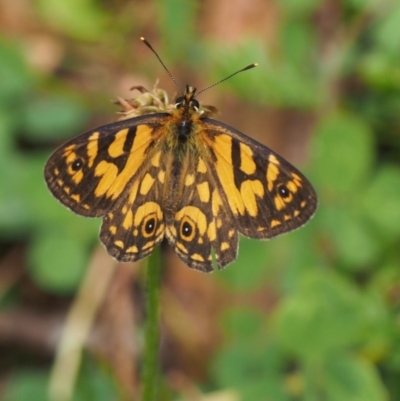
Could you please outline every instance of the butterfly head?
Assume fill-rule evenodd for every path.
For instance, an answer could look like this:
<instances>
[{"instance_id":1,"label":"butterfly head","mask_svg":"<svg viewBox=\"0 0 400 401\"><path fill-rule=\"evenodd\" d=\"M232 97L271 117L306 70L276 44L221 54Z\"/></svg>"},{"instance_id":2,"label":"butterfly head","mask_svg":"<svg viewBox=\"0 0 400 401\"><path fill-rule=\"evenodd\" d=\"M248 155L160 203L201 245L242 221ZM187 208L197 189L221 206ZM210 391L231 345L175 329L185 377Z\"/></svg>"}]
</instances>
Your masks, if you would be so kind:
<instances>
[{"instance_id":1,"label":"butterfly head","mask_svg":"<svg viewBox=\"0 0 400 401\"><path fill-rule=\"evenodd\" d=\"M186 85L185 91L183 95L184 96L179 96L176 100L175 104L178 109L184 108L199 111L200 107L200 106L199 102L195 98L196 92L196 88Z\"/></svg>"},{"instance_id":2,"label":"butterfly head","mask_svg":"<svg viewBox=\"0 0 400 401\"><path fill-rule=\"evenodd\" d=\"M200 118L211 117L219 112L216 107L209 105L200 104L198 100L195 98L198 93L194 87L187 85L184 94L178 97L175 101L175 108L180 111L181 115L185 115L190 117L190 118L196 115Z\"/></svg>"}]
</instances>

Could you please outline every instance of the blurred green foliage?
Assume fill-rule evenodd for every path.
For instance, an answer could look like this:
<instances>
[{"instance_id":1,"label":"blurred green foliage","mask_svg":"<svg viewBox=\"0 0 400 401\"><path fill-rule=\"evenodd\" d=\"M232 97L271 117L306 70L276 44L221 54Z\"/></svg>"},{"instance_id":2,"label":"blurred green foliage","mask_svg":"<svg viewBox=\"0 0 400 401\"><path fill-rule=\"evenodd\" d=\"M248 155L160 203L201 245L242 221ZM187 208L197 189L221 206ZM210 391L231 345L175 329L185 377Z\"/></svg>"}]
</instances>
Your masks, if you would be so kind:
<instances>
[{"instance_id":1,"label":"blurred green foliage","mask_svg":"<svg viewBox=\"0 0 400 401\"><path fill-rule=\"evenodd\" d=\"M280 301L271 316L247 307L232 307L225 312L222 325L226 339L212 363L207 389L235 389L243 400L275 400L379 401L400 399L400 331L398 322L399 298L394 296L400 283L400 68L400 3L374 0L346 0L341 2L345 14L340 22L342 41L327 57L323 57L318 46L321 41L312 18L323 2L319 0L276 0L284 15L277 37L279 52L271 51L260 36L246 37L240 46L231 47L217 40L208 40L195 31L200 5L192 1L169 0L153 2L158 14L156 30L163 43L162 53L167 64L207 65L207 79L212 82L253 61L259 61L258 73L245 73L223 84L243 98L267 107L298 110L316 115L318 121L313 130L306 173L315 185L320 201L319 213L307 227L267 244L243 239L237 263L215 276L229 291L243 293L261 290L269 281ZM84 130L91 113L98 112L81 93L72 93L62 79L36 74L23 57L23 41L2 36L0 43L0 234L2 243L26 240L29 269L33 280L46 291L58 294L71 293L76 290L97 237L100 221L77 217L56 203L45 187L42 171L51 146ZM104 2L37 0L34 7L41 21L61 37L87 44L110 40L105 31L116 37L120 31L139 37L144 24L132 14L128 24L123 15L116 17ZM113 399L119 393L110 376L100 368L84 365L81 370L75 399ZM6 388L4 401L45 400L47 373L16 371Z\"/></svg>"},{"instance_id":2,"label":"blurred green foliage","mask_svg":"<svg viewBox=\"0 0 400 401\"><path fill-rule=\"evenodd\" d=\"M71 131L82 130L88 111L77 99L73 101L69 94L45 93L42 82L30 72L16 43L6 43L4 39L0 44L1 76L0 91L3 95L0 101L1 151L0 164L1 173L0 178L0 234L3 241L17 240L30 237L29 248L32 273L39 283L49 290L74 290L79 282L87 256L80 256L89 243L94 241L96 234L96 225L90 220L82 221L61 208L55 207L49 200L48 193L43 180L43 166L47 157L47 152L40 150L36 151L35 147L49 139L54 138L55 134L65 138ZM53 255L59 253L74 257L59 259L55 267Z\"/></svg>"},{"instance_id":3,"label":"blurred green foliage","mask_svg":"<svg viewBox=\"0 0 400 401\"><path fill-rule=\"evenodd\" d=\"M78 382L74 394L74 401L85 401L89 400L108 401L116 398L118 395L111 373L97 364L87 358L81 367ZM21 370L14 374L10 380L1 399L4 401L24 401L28 400L37 401L43 401L48 399L48 385L49 377L48 373L40 370Z\"/></svg>"}]
</instances>

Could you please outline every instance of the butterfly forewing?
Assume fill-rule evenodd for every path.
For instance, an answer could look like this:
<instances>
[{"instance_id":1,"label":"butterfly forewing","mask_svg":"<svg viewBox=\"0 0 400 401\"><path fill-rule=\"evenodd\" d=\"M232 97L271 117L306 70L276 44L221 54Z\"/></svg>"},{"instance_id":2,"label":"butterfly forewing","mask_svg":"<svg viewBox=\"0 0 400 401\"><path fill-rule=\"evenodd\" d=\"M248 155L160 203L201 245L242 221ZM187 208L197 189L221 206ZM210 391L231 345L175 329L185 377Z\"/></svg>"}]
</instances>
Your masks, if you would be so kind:
<instances>
[{"instance_id":1,"label":"butterfly forewing","mask_svg":"<svg viewBox=\"0 0 400 401\"><path fill-rule=\"evenodd\" d=\"M45 178L50 191L66 206L78 214L90 217L102 216L113 209L134 182L135 177L144 166L147 155L152 146L162 133L159 129L167 115L163 114L153 114L104 126L86 133L79 137L68 142L57 150L50 158L45 167Z\"/></svg>"},{"instance_id":2,"label":"butterfly forewing","mask_svg":"<svg viewBox=\"0 0 400 401\"><path fill-rule=\"evenodd\" d=\"M214 172L215 180L219 183L225 204L229 206L232 213L235 227L244 235L253 238L267 239L295 229L306 223L315 212L317 204L315 191L307 179L294 167L284 159L268 148L249 138L238 131L222 123L209 119L204 119L205 127L202 134L203 139L214 153Z\"/></svg>"}]
</instances>

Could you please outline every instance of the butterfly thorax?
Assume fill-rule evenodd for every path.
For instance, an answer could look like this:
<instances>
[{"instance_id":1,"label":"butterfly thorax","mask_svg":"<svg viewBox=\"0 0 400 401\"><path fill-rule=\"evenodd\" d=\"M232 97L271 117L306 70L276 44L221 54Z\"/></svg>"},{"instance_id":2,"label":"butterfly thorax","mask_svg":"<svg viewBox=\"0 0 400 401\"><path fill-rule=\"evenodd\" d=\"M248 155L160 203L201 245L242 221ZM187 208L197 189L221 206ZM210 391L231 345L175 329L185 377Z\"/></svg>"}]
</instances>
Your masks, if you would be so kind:
<instances>
[{"instance_id":1,"label":"butterfly thorax","mask_svg":"<svg viewBox=\"0 0 400 401\"><path fill-rule=\"evenodd\" d=\"M180 194L184 193L185 182L187 182L187 177L192 176L195 171L199 157L207 163L210 159L210 150L202 140L201 133L204 129L204 124L202 120L204 114L200 108L199 102L194 98L196 89L188 86L187 87L184 95L176 99L175 108L170 111L171 118L165 125L165 135L162 143L165 169L169 173L165 176L169 183L164 193L163 202L163 207L167 223L172 224L176 212L181 201Z\"/></svg>"},{"instance_id":2,"label":"butterfly thorax","mask_svg":"<svg viewBox=\"0 0 400 401\"><path fill-rule=\"evenodd\" d=\"M207 109L204 113L198 101L194 98L196 89L187 85L184 95L177 98L175 106L169 113L171 116L167 124L165 124L165 134L163 144L165 150L173 153L175 164L180 164L180 162L187 157L191 158L195 158L201 155L207 159L209 152L200 139L200 133L204 128L202 118L209 114Z\"/></svg>"}]
</instances>

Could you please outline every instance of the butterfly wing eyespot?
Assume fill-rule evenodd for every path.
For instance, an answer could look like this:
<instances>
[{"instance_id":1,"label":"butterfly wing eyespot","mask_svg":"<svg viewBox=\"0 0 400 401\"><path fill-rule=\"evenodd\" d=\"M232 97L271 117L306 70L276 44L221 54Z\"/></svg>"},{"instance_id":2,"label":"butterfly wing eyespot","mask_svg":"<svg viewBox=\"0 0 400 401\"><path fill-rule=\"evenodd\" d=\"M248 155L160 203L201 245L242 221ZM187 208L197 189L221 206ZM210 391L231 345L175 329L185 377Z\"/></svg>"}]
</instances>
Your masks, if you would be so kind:
<instances>
[{"instance_id":1,"label":"butterfly wing eyespot","mask_svg":"<svg viewBox=\"0 0 400 401\"><path fill-rule=\"evenodd\" d=\"M143 222L140 230L142 234L145 238L153 237L156 231L157 227L158 219L156 213L151 213L149 216L148 214L144 220L143 218Z\"/></svg>"},{"instance_id":2,"label":"butterfly wing eyespot","mask_svg":"<svg viewBox=\"0 0 400 401\"><path fill-rule=\"evenodd\" d=\"M277 191L280 196L284 199L286 199L290 198L291 194L289 190L288 189L285 184L279 184L277 187Z\"/></svg>"},{"instance_id":3,"label":"butterfly wing eyespot","mask_svg":"<svg viewBox=\"0 0 400 401\"><path fill-rule=\"evenodd\" d=\"M81 158L77 158L77 159L70 163L69 162L68 169L71 176L76 173L83 169L83 165L84 167L84 162Z\"/></svg>"},{"instance_id":4,"label":"butterfly wing eyespot","mask_svg":"<svg viewBox=\"0 0 400 401\"><path fill-rule=\"evenodd\" d=\"M142 259L151 253L155 247L163 240L165 229L164 214L160 204L155 201L146 201L140 192L136 192L135 196L130 196L130 199L125 202L121 203L120 207L104 216L100 232L100 239L103 244L111 255L119 261L130 262Z\"/></svg>"},{"instance_id":5,"label":"butterfly wing eyespot","mask_svg":"<svg viewBox=\"0 0 400 401\"><path fill-rule=\"evenodd\" d=\"M190 189L184 189L182 198L179 203L178 209L174 217L167 221L166 235L175 252L188 266L203 271L212 271L211 244L207 237L207 229L209 222L207 212L198 201L199 199L195 198L190 201L186 196L190 193Z\"/></svg>"},{"instance_id":6,"label":"butterfly wing eyespot","mask_svg":"<svg viewBox=\"0 0 400 401\"><path fill-rule=\"evenodd\" d=\"M180 231L180 237L185 241L192 241L196 235L197 226L195 222L187 215L185 215L180 222L180 228L179 233Z\"/></svg>"}]
</instances>

